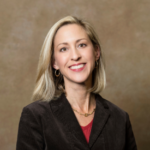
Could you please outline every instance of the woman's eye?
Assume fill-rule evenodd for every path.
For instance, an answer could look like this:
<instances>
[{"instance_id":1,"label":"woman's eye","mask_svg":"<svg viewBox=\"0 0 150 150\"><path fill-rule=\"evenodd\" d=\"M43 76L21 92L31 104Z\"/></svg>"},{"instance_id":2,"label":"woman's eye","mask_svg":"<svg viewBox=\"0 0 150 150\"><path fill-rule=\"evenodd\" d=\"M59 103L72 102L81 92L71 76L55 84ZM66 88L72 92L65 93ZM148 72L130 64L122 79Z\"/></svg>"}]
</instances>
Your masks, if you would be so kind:
<instances>
[{"instance_id":1,"label":"woman's eye","mask_svg":"<svg viewBox=\"0 0 150 150\"><path fill-rule=\"evenodd\" d=\"M85 47L86 45L87 44L83 44L83 43L78 46L80 47Z\"/></svg>"},{"instance_id":2,"label":"woman's eye","mask_svg":"<svg viewBox=\"0 0 150 150\"><path fill-rule=\"evenodd\" d=\"M60 51L65 51L67 49L65 48L61 48Z\"/></svg>"}]
</instances>

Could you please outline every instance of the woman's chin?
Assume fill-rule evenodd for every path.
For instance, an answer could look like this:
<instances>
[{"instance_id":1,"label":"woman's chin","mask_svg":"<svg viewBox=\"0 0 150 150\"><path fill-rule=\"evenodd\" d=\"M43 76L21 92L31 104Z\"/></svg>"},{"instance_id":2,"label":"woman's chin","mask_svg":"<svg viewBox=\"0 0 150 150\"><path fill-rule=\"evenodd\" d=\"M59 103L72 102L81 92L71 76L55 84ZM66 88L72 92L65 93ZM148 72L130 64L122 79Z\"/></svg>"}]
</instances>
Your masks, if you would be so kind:
<instances>
[{"instance_id":1,"label":"woman's chin","mask_svg":"<svg viewBox=\"0 0 150 150\"><path fill-rule=\"evenodd\" d=\"M74 83L81 84L83 83L83 84L88 81L88 77L86 78L75 78L70 80Z\"/></svg>"},{"instance_id":2,"label":"woman's chin","mask_svg":"<svg viewBox=\"0 0 150 150\"><path fill-rule=\"evenodd\" d=\"M69 77L65 76L64 77L65 82L70 82L79 84L83 83L88 82L88 79L90 81L92 76L89 74L90 75L86 74L82 74L84 75L73 75L75 76L71 75L67 76Z\"/></svg>"}]
</instances>

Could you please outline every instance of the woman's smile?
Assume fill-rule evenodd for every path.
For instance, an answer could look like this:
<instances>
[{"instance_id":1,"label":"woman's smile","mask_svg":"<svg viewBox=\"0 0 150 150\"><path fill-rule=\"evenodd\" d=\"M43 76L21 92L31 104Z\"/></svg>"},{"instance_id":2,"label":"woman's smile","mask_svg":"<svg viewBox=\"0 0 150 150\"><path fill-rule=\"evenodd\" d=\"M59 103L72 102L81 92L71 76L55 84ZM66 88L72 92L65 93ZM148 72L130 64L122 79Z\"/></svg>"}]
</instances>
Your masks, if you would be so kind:
<instances>
[{"instance_id":1,"label":"woman's smile","mask_svg":"<svg viewBox=\"0 0 150 150\"><path fill-rule=\"evenodd\" d=\"M71 70L77 72L79 72L83 70L86 66L86 64L81 64L77 65L69 67L70 69Z\"/></svg>"}]
</instances>

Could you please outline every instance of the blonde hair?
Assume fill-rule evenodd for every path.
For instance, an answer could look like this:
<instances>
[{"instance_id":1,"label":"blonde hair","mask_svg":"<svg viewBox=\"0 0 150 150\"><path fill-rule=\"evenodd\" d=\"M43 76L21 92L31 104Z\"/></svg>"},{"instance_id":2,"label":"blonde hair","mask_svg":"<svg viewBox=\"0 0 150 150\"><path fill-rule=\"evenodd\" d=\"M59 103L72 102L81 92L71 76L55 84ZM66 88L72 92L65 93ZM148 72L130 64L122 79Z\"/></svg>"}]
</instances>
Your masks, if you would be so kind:
<instances>
[{"instance_id":1,"label":"blonde hair","mask_svg":"<svg viewBox=\"0 0 150 150\"><path fill-rule=\"evenodd\" d=\"M52 67L54 50L54 45L53 43L55 35L59 28L65 25L70 24L77 24L83 27L85 30L94 47L99 45L100 51L100 57L98 61L98 67L93 70L92 77L92 88L88 89L89 92L100 94L101 91L105 88L106 82L105 68L102 51L100 45L98 38L94 30L90 24L87 21L79 19L76 17L72 16L68 16L61 19L52 26L47 35L43 44L40 54L36 82L32 98L34 100L38 100L40 99L44 101L49 101L53 99L57 99L63 92L66 93L64 85L64 82L62 74L58 77L55 76L55 69Z\"/></svg>"}]
</instances>

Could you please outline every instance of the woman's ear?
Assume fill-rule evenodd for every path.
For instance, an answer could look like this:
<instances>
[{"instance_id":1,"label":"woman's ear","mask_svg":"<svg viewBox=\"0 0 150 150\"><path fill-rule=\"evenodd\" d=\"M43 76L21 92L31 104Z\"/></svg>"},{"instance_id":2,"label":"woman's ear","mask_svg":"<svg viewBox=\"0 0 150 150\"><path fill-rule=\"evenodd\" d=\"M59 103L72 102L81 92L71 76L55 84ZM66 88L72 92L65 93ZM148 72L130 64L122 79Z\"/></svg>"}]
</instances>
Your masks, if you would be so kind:
<instances>
[{"instance_id":1,"label":"woman's ear","mask_svg":"<svg viewBox=\"0 0 150 150\"><path fill-rule=\"evenodd\" d=\"M95 48L95 57L97 61L100 57L100 49L99 45L96 45Z\"/></svg>"},{"instance_id":2,"label":"woman's ear","mask_svg":"<svg viewBox=\"0 0 150 150\"><path fill-rule=\"evenodd\" d=\"M55 59L53 59L52 63L52 67L57 70L59 69L59 68Z\"/></svg>"}]
</instances>

